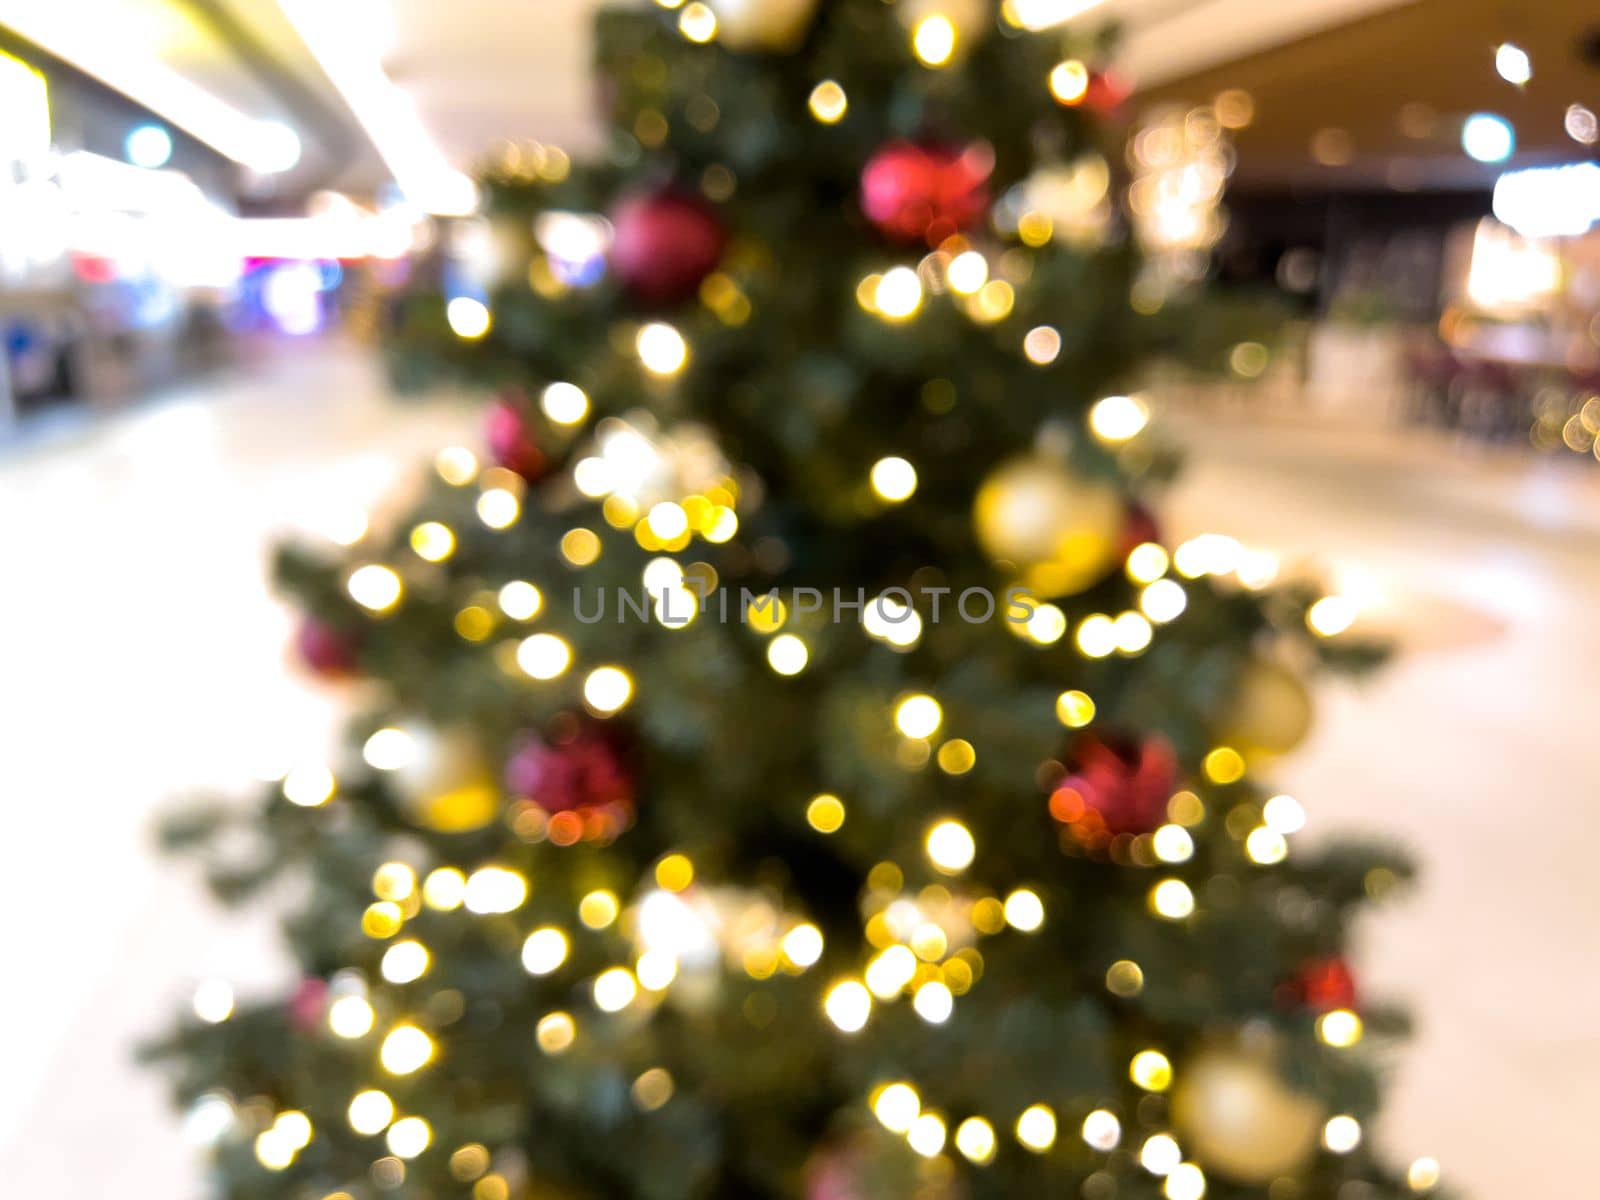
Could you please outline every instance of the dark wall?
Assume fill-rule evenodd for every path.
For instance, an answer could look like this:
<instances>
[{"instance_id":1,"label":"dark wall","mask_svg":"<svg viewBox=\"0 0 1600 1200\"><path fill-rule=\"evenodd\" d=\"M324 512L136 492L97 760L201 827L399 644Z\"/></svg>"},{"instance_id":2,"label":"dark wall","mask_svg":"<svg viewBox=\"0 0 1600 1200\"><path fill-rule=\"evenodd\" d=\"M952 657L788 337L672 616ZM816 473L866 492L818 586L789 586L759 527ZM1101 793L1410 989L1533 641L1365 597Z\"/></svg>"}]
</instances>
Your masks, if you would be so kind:
<instances>
[{"instance_id":1,"label":"dark wall","mask_svg":"<svg viewBox=\"0 0 1600 1200\"><path fill-rule=\"evenodd\" d=\"M1303 191L1285 190L1230 193L1226 201L1231 224L1217 255L1223 279L1241 282L1276 282L1298 296L1306 311L1380 319L1391 318L1430 321L1438 316L1447 235L1455 227L1491 214L1489 192Z\"/></svg>"}]
</instances>

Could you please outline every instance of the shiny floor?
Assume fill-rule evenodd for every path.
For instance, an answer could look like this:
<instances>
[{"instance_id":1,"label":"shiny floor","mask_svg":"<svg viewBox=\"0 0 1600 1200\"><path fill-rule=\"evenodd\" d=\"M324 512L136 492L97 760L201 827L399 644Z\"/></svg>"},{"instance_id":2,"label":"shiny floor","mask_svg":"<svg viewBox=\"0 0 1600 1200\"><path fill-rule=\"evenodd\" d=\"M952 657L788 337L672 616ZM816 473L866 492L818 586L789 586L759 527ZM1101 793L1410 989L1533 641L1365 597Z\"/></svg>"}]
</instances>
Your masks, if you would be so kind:
<instances>
[{"instance_id":1,"label":"shiny floor","mask_svg":"<svg viewBox=\"0 0 1600 1200\"><path fill-rule=\"evenodd\" d=\"M394 494L417 461L472 427L471 410L444 400L398 405L386 400L375 367L361 352L309 348L97 422L0 450L0 804L5 818L0 900L8 913L0 994L0 1173L6 1195L198 1200L204 1182L158 1082L132 1063L132 1050L207 974L227 975L246 995L283 977L266 919L219 915L201 903L193 879L152 854L148 822L163 799L193 789L248 789L251 776L323 747L335 733L338 697L297 677L283 655L289 618L264 588L265 548L282 532L323 528ZM1172 536L1217 528L1278 553L1287 566L1317 560L1370 606L1366 620L1394 630L1407 653L1375 681L1325 688L1319 731L1279 775L1312 811L1313 828L1390 834L1414 846L1427 871L1421 889L1366 924L1359 964L1367 989L1406 999L1418 1014L1418 1038L1394 1063L1392 1104L1378 1136L1399 1160L1436 1154L1453 1182L1481 1200L1582 1194L1589 1172L1589 1116L1600 1107L1600 1028L1594 1020L1593 914L1599 912L1600 622L1588 606L1600 593L1600 468L1469 449L1421 434L1333 433L1243 419L1237 414L1188 414L1171 424L1193 447L1190 471L1167 507Z\"/></svg>"}]
</instances>

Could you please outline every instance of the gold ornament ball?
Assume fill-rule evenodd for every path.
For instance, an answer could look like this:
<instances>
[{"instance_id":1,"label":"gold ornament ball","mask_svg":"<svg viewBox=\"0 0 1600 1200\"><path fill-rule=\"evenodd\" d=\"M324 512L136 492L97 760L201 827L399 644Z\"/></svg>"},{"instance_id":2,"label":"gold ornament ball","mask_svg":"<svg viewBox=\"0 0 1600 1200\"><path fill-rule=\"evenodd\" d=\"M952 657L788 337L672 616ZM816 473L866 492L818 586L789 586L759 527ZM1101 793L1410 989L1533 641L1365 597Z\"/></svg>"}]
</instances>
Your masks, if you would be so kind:
<instances>
[{"instance_id":1,"label":"gold ornament ball","mask_svg":"<svg viewBox=\"0 0 1600 1200\"><path fill-rule=\"evenodd\" d=\"M711 0L711 6L717 18L717 41L729 49L739 52L790 52L798 47L810 26L817 0Z\"/></svg>"},{"instance_id":2,"label":"gold ornament ball","mask_svg":"<svg viewBox=\"0 0 1600 1200\"><path fill-rule=\"evenodd\" d=\"M1021 584L1043 597L1057 597L1082 591L1104 577L1114 564L1126 517L1125 504L1110 484L1073 475L1064 467L1042 457L1024 457L999 466L979 488L974 507L974 523L979 544L991 559L1013 563L1019 570Z\"/></svg>"},{"instance_id":3,"label":"gold ornament ball","mask_svg":"<svg viewBox=\"0 0 1600 1200\"><path fill-rule=\"evenodd\" d=\"M496 776L475 739L466 731L450 730L435 733L414 731L412 735L415 751L411 763L392 773L392 782L412 820L438 833L460 833L479 829L493 821L500 811L501 791Z\"/></svg>"},{"instance_id":4,"label":"gold ornament ball","mask_svg":"<svg viewBox=\"0 0 1600 1200\"><path fill-rule=\"evenodd\" d=\"M1203 1168L1241 1184L1262 1186L1299 1170L1314 1153L1325 1115L1318 1101L1285 1085L1268 1055L1221 1049L1204 1051L1179 1069L1172 1101L1172 1118L1181 1146Z\"/></svg>"},{"instance_id":5,"label":"gold ornament ball","mask_svg":"<svg viewBox=\"0 0 1600 1200\"><path fill-rule=\"evenodd\" d=\"M1313 710L1309 692L1301 677L1277 660L1258 657L1242 672L1222 725L1220 741L1248 756L1283 754L1294 749L1304 740L1312 724Z\"/></svg>"}]
</instances>

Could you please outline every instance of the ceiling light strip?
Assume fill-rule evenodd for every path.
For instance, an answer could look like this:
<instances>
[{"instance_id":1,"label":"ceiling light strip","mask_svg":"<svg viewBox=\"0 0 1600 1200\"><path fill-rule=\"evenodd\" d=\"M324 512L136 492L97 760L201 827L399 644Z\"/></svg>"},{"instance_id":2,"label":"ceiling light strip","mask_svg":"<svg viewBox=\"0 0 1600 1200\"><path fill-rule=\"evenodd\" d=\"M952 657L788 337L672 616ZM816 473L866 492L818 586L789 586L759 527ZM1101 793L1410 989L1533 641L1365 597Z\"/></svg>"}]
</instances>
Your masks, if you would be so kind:
<instances>
[{"instance_id":1,"label":"ceiling light strip","mask_svg":"<svg viewBox=\"0 0 1600 1200\"><path fill-rule=\"evenodd\" d=\"M370 26L358 18L368 5L341 7L322 0L277 0L280 8L341 95L388 167L409 202L435 215L465 215L476 209L477 191L471 179L451 165L423 126L411 97L386 75L379 60L383 47Z\"/></svg>"}]
</instances>

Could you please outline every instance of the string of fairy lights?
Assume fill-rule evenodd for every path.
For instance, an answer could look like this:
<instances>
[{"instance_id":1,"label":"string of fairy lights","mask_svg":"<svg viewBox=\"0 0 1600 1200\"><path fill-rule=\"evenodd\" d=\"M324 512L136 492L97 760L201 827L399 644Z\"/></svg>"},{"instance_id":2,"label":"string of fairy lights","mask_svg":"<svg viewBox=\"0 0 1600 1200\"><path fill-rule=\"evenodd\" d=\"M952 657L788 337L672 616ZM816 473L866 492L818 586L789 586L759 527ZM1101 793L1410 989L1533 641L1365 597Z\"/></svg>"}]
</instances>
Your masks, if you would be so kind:
<instances>
[{"instance_id":1,"label":"string of fairy lights","mask_svg":"<svg viewBox=\"0 0 1600 1200\"><path fill-rule=\"evenodd\" d=\"M588 1005L554 1008L537 1017L532 1036L543 1055L567 1054L590 1024L655 1009L686 981L735 970L754 980L804 976L823 960L824 934L815 924L756 893L704 884L686 853L664 855L631 899L603 887L573 897L569 924L546 921L522 935L519 960L530 978L551 978L569 967L575 937L620 931L630 954L582 981ZM353 969L333 976L318 1020L331 1037L371 1047L372 1081L351 1093L344 1119L353 1134L374 1139L373 1178L396 1186L407 1164L433 1148L435 1131L424 1113L404 1112L383 1084L435 1068L449 1047L407 1009L402 991L435 968L432 952L407 926L424 911L473 919L514 919L530 897L530 878L505 862L417 865L393 860L377 866L359 932L383 947L376 981ZM856 1036L902 1000L930 1028L945 1024L985 972L983 938L1034 936L1053 918L1038 890L1023 882L1002 896L962 882L984 848L961 817L943 812L928 819L920 848L940 881L912 890L904 866L885 860L871 869L861 904L863 955L859 973L819 981L818 1014L840 1037ZM697 429L661 429L647 412L596 421L572 467L572 483L597 509L598 521L574 524L558 541L565 564L581 572L605 554L604 528L629 536L651 557L641 572L658 623L669 631L691 624L718 577L710 563L672 557L732 541L740 529L741 480ZM1134 598L1126 610L1076 615L1035 594L1032 616L1011 633L1043 647L1066 641L1083 659L1142 656L1187 609L1194 580L1258 591L1277 580L1277 558L1215 533L1167 547L1142 541L1119 559ZM926 1101L919 1080L888 1079L861 1099L881 1126L927 1160L952 1152L978 1168L1011 1151L1048 1154L1069 1127L1092 1150L1108 1156L1130 1138L1131 1116L1109 1097L1079 1118L1037 1101L1013 1113L950 1113ZM637 700L637 681L620 662L581 663L571 642L539 624L553 615L548 580L512 579L465 598L452 623L462 640L487 646L506 673L552 687L581 672L577 693L593 718L610 719ZM853 289L859 308L892 326L909 323L942 297L979 326L1006 322L1029 275L1025 249L990 255L956 234L919 259L866 274ZM1191 860L1208 805L1194 791L1178 790L1167 803L1165 823L1133 840L1129 859L1156 872L1145 898L1151 920L1180 924L1195 916L1201 901L1175 868ZM898 738L896 761L957 776L973 770L980 749L951 726L939 697L921 689L889 697L884 716ZM268 1171L287 1170L318 1135L311 1116L299 1110L268 1111L211 1094L195 1105L190 1123L206 1137L254 1121L256 1160ZM440 451L434 469L450 488L476 492L471 511L488 531L509 532L523 519L528 482L459 444ZM1245 863L1264 868L1283 862L1307 817L1290 795L1229 810L1223 825ZM775 596L752 605L743 622L777 677L802 675L814 650L800 615ZM1134 1157L1170 1200L1201 1200L1208 1179L1170 1128L1142 1135ZM412 563L361 560L344 577L348 596L374 621L406 605ZM628 339L644 379L672 380L690 366L695 348L672 322L641 323ZM1136 443L1152 421L1149 401L1134 394L1101 398L1084 416L1084 432L1111 451ZM902 653L918 646L924 626L910 599L882 593L860 610L862 636ZM936 70L959 60L963 32L951 15L929 10L908 27L909 49L921 66ZM453 1147L449 1167L478 1200L509 1200L510 1188L485 1145ZM388 726L368 735L360 752L365 767L380 774L405 771L420 755L418 731ZM920 478L912 460L891 454L871 463L862 485L883 506L914 503ZM282 798L298 808L321 809L340 795L340 776L326 763L305 763L281 777ZM539 407L554 427L584 437L593 405L577 383L553 380L539 393ZM1178 1073L1165 1048L1151 1044L1129 1056L1125 1076L1138 1095L1168 1094ZM444 519L423 520L405 540L418 565L449 562L462 538ZM1318 638L1342 635L1359 616L1353 600L1330 594L1309 607L1305 623ZM849 821L849 799L824 791L803 801L804 821L820 838L836 835ZM1317 1016L1316 1037L1333 1051L1356 1047L1365 1033L1359 1013L1342 1006ZM727 275L712 274L699 297L730 325L748 319L751 301ZM717 39L718 13L705 3L659 0L691 43ZM480 299L454 298L445 314L456 336L475 341L491 333L494 313ZM517 822L521 839L567 845L590 832L570 813ZM1087 66L1067 58L1041 82L1061 105L1081 103L1091 83ZM810 90L807 111L825 127L846 119L850 101L844 84L828 78ZM1219 744L1201 762L1204 783L1225 788L1247 775L1246 754ZM226 982L208 979L194 992L193 1011L207 1024L231 1019L236 999ZM1341 1112L1320 1120L1319 1141L1330 1154L1352 1153L1365 1135L1357 1118ZM668 1070L653 1066L632 1080L633 1103L646 1113L669 1103L675 1084ZM1045 367L1061 354L1061 332L1043 323L1023 331L1016 348L1027 362ZM1004 0L1002 18L1020 29L1044 28L1063 5L1049 0ZM1059 724L1080 731L1096 719L1095 699L1071 688L1053 701ZM1043 210L1023 209L1014 230L1029 251L1048 244L1057 225ZM1105 989L1125 999L1143 991L1144 969L1126 958L1106 968ZM1438 1184L1438 1163L1418 1158L1406 1176L1417 1193ZM542 146L537 169L548 178L565 175L565 154ZM558 295L567 285L534 267L529 284L546 296ZM347 522L339 541L358 550L369 528L365 519ZM1207 181L1180 201L1215 204ZM1089 179L1088 201L1102 203L1107 183ZM1162 143L1167 166L1182 148Z\"/></svg>"}]
</instances>

